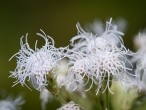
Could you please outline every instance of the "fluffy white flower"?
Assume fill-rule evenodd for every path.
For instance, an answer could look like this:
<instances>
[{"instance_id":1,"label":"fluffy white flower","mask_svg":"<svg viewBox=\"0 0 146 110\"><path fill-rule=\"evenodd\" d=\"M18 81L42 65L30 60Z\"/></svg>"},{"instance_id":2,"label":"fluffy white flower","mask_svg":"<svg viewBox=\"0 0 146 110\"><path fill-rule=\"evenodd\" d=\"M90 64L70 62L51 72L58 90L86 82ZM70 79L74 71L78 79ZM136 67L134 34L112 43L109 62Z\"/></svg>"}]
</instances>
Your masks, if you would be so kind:
<instances>
[{"instance_id":1,"label":"fluffy white flower","mask_svg":"<svg viewBox=\"0 0 146 110\"><path fill-rule=\"evenodd\" d=\"M136 48L145 49L146 49L146 32L142 33L139 33L139 34L135 36L133 42L134 40L134 45Z\"/></svg>"},{"instance_id":2,"label":"fluffy white flower","mask_svg":"<svg viewBox=\"0 0 146 110\"><path fill-rule=\"evenodd\" d=\"M96 54L91 54L75 60L73 62L72 60L72 65L69 70L68 77L66 82L67 86L69 86L74 83L79 82L77 83L81 82L83 83L83 80L86 76L88 79L86 83L87 84L90 78L92 80L91 83L90 87L86 90L89 90L95 83L98 87L97 90L97 94L98 92L101 87L103 82L106 80L106 86L104 91L103 92L107 89L111 90L110 89L110 84L112 79L117 80L122 82L123 81L127 83L129 83L129 77L133 75L132 74L128 72L131 71L131 68L126 66L126 62L130 65L131 65L129 61L126 58L126 51L122 51L118 49L114 49L110 51L102 51ZM76 89L75 87L73 90ZM111 91L110 91L111 93L113 92ZM81 84L83 85L85 84Z\"/></svg>"},{"instance_id":3,"label":"fluffy white flower","mask_svg":"<svg viewBox=\"0 0 146 110\"><path fill-rule=\"evenodd\" d=\"M1 99L0 102L0 110L20 110L20 106L24 104L24 101L20 95L19 97L18 97L15 99L11 98L13 97L8 97L5 99Z\"/></svg>"},{"instance_id":4,"label":"fluffy white flower","mask_svg":"<svg viewBox=\"0 0 146 110\"><path fill-rule=\"evenodd\" d=\"M62 49L58 49L54 47L54 41L51 37L47 36L41 29L42 34L38 33L36 34L42 37L45 41L45 45L41 47L43 48L38 49L37 46L37 42L36 42L34 50L30 48L28 43L27 38L28 34L26 34L25 40L26 40L24 44L23 41L23 36L20 40L20 44L21 48L18 53L17 53L11 58L16 57L17 59L17 65L15 70L11 72L11 73L10 77L15 78L17 79L14 85L18 84L19 82L22 86L25 85L26 85L26 81L31 80L32 83L35 88L36 89L40 91L42 86L48 85L47 84L47 74L48 74L53 71L54 68L58 66L58 62L62 59L63 55L62 54Z\"/></svg>"},{"instance_id":5,"label":"fluffy white flower","mask_svg":"<svg viewBox=\"0 0 146 110\"><path fill-rule=\"evenodd\" d=\"M68 73L68 77L66 83L68 86L73 83L79 81L77 82L82 81L86 76L88 81L84 84L86 85L89 81L90 83L89 79L91 79L91 84L89 88L86 90L90 90L91 87L92 89L93 84L97 84L97 93L102 86L104 81L106 83L103 92L107 89L111 90L110 89L111 80L115 80L123 82L123 81L132 85L132 83L129 83L129 78L134 76L134 75L130 73L132 66L128 59L127 60L127 55L129 55L129 50L126 49L123 44L123 41L120 36L124 34L120 32L115 29L111 23L111 20L107 23L105 31L101 36L97 36L86 32L79 26L80 27L77 27L79 31L79 35L74 37L71 39L72 43L73 44L75 40L79 40L78 44L72 45L75 47L71 50L75 52L69 54L68 56L70 60L70 62L69 62L71 66Z\"/></svg>"},{"instance_id":6,"label":"fluffy white flower","mask_svg":"<svg viewBox=\"0 0 146 110\"><path fill-rule=\"evenodd\" d=\"M83 30L79 24L77 24L77 28L79 33L80 34L74 37L70 40L74 50L78 50L85 51L86 54L86 50L87 51L91 52L89 51L101 50L101 49L103 50L110 47L124 47L123 45L123 41L121 37L121 36L125 35L123 33L117 30L118 29L113 27L115 26L111 24L112 19L111 18L109 22L107 22L105 31L99 36L97 35L93 35L92 33L88 33ZM76 40L80 40L78 42L74 44L74 43Z\"/></svg>"},{"instance_id":7,"label":"fluffy white flower","mask_svg":"<svg viewBox=\"0 0 146 110\"><path fill-rule=\"evenodd\" d=\"M98 35L102 35L102 34L104 31L104 24L101 20L97 19L95 20L91 23L88 23L86 27L85 28L88 32L92 32Z\"/></svg>"},{"instance_id":8,"label":"fluffy white flower","mask_svg":"<svg viewBox=\"0 0 146 110\"><path fill-rule=\"evenodd\" d=\"M88 32L93 32L95 34L100 35L98 36L102 35L103 31L104 33L104 27L105 27L103 22L99 19L95 19L92 23L88 23L85 28ZM127 24L126 20L122 18L119 18L113 21L113 25L114 29L120 30L120 31L124 32Z\"/></svg>"},{"instance_id":9,"label":"fluffy white flower","mask_svg":"<svg viewBox=\"0 0 146 110\"><path fill-rule=\"evenodd\" d=\"M140 33L139 35L135 36L134 40L134 44L137 49L139 49L139 52L136 54L134 56L132 60L133 63L137 63L136 64L135 74L138 76L137 79L139 82L138 87L141 89L146 90L146 85L145 87L146 83L146 33Z\"/></svg>"},{"instance_id":10,"label":"fluffy white flower","mask_svg":"<svg viewBox=\"0 0 146 110\"><path fill-rule=\"evenodd\" d=\"M70 102L58 109L56 110L85 110L81 107L79 106L81 105L76 104L72 101Z\"/></svg>"}]
</instances>

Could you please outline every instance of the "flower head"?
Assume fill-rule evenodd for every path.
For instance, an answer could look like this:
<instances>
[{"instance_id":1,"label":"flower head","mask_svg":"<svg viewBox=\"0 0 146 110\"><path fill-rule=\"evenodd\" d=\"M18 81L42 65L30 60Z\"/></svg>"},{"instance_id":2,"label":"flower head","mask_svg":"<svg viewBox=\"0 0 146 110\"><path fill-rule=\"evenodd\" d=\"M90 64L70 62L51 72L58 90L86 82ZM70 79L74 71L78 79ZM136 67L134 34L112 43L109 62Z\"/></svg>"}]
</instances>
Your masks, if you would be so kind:
<instances>
[{"instance_id":1,"label":"flower head","mask_svg":"<svg viewBox=\"0 0 146 110\"><path fill-rule=\"evenodd\" d=\"M21 48L19 52L15 54L12 58L15 56L17 59L17 65L15 70L11 72L11 73L10 77L17 78L17 80L15 83L15 85L19 83L22 85L26 85L26 80L31 80L31 81L33 85L37 90L41 90L41 87L47 85L47 74L48 74L53 71L54 68L58 66L58 61L59 61L63 58L61 49L58 49L54 47L54 40L50 37L48 36L41 30L43 34L38 33L36 34L40 36L45 40L45 44L41 49L37 48L37 41L35 45L35 50L31 49L28 43L27 38L28 34L26 34L26 39L25 37L26 42L24 44L22 40L23 38L23 36L20 40L20 44Z\"/></svg>"},{"instance_id":2,"label":"flower head","mask_svg":"<svg viewBox=\"0 0 146 110\"><path fill-rule=\"evenodd\" d=\"M146 32L142 32L144 33L139 33L139 34L135 36L133 42L134 40L134 45L136 48L145 49L146 49Z\"/></svg>"},{"instance_id":3,"label":"flower head","mask_svg":"<svg viewBox=\"0 0 146 110\"><path fill-rule=\"evenodd\" d=\"M92 23L88 23L85 28L88 32L93 32L95 34L100 35L98 36L102 35L105 29L103 28L105 27L103 22L101 22L103 21L99 19L95 19ZM113 24L114 29L121 30L119 31L124 32L127 24L126 20L122 18L117 18L119 19L114 20L112 24Z\"/></svg>"},{"instance_id":4,"label":"flower head","mask_svg":"<svg viewBox=\"0 0 146 110\"><path fill-rule=\"evenodd\" d=\"M115 26L111 24L111 20L112 20L111 18L109 22L107 22L105 31L99 36L97 34L93 35L92 33L85 32L78 23L77 26L77 27L79 35L76 36L71 39L71 45L72 45L74 50L80 50L86 52L84 53L97 50L101 50L102 48L102 50L106 49L110 47L123 47L121 48L125 47L123 45L123 41L121 37L121 36L125 35L123 33L117 30L117 28L114 28ZM73 43L77 40L80 40L76 43Z\"/></svg>"},{"instance_id":5,"label":"flower head","mask_svg":"<svg viewBox=\"0 0 146 110\"><path fill-rule=\"evenodd\" d=\"M102 84L106 79L106 86L104 91L103 92L107 89L110 90L110 86L111 80L117 80L121 82L125 81L127 84L129 81L130 76L135 76L128 72L132 70L131 68L132 66L130 62L126 59L126 51L122 51L118 49L114 49L110 51L102 51L98 53L94 54L87 55L81 58L72 60L72 66L70 67L68 75L66 84L69 86L72 84L76 83L81 84L78 82L82 82L82 85L84 85L83 82L84 82L83 80L86 76L88 79L86 83L87 84L90 78L91 80L91 86L85 91L89 90L95 83L98 87L97 90L97 94ZM125 64L126 61L131 67L126 66L126 62ZM76 89L75 87L73 90ZM111 93L113 92L111 91L110 91Z\"/></svg>"},{"instance_id":6,"label":"flower head","mask_svg":"<svg viewBox=\"0 0 146 110\"><path fill-rule=\"evenodd\" d=\"M19 97L18 97L15 99L11 98L13 97L8 97L5 99L1 99L0 102L0 110L20 110L20 106L24 104L24 101L20 95Z\"/></svg>"},{"instance_id":7,"label":"flower head","mask_svg":"<svg viewBox=\"0 0 146 110\"><path fill-rule=\"evenodd\" d=\"M81 107L79 106L81 105L76 104L72 101L70 102L58 109L56 110L85 110Z\"/></svg>"},{"instance_id":8,"label":"flower head","mask_svg":"<svg viewBox=\"0 0 146 110\"><path fill-rule=\"evenodd\" d=\"M139 85L138 85L140 89L146 90L146 86L145 88L146 82L146 33L144 32L142 33L141 33L135 36L134 40L134 44L137 49L139 49L139 52L133 56L135 57L132 58L132 62L136 64L135 73L138 77L137 78L138 82L139 80Z\"/></svg>"},{"instance_id":9,"label":"flower head","mask_svg":"<svg viewBox=\"0 0 146 110\"><path fill-rule=\"evenodd\" d=\"M130 76L134 76L134 75L130 73L132 66L132 65L127 58L127 55L129 55L129 50L126 49L123 44L123 40L121 39L120 35L124 35L121 32L116 30L111 23L111 19L109 22L107 22L106 28L102 35L98 36L85 32L82 28L78 29L80 34L71 39L71 40L73 44L75 40L79 39L78 43L73 45L73 47L72 51L74 51L72 56L72 52L67 56L69 57L71 66L68 73L68 80L67 85L69 86L70 83L74 83L78 81L78 82L84 79L84 77L87 77L87 80L86 85L89 81L90 83L89 79L91 79L91 83L90 87L86 90L90 90L90 89L93 85L94 84L98 86L97 89L97 93L102 86L103 84L101 83L105 82L105 88L103 92L107 89L111 90L110 89L110 85L112 80L115 80L128 83L128 78L129 80ZM78 77L74 77L76 76L80 76L80 78Z\"/></svg>"}]
</instances>

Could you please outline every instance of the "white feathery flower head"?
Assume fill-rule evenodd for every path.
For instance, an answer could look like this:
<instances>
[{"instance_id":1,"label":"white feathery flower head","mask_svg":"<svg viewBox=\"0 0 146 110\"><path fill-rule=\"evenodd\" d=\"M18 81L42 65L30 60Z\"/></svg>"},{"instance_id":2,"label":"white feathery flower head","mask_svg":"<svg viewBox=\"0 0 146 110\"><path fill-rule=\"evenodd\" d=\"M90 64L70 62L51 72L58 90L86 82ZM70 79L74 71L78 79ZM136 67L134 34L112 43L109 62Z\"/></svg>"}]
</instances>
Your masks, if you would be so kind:
<instances>
[{"instance_id":1,"label":"white feathery flower head","mask_svg":"<svg viewBox=\"0 0 146 110\"><path fill-rule=\"evenodd\" d=\"M91 80L91 84L89 88L86 91L91 89L94 83L98 86L97 90L97 94L101 87L103 82L106 82L105 89L103 90L103 94L107 88L112 94L112 91L110 91L110 86L111 80L123 81L127 83L128 84L129 83L128 79L130 78L128 77L135 77L134 75L129 72L132 71L132 65L127 58L127 55L129 55L129 50L126 49L123 44L123 40L121 39L120 35L124 35L122 33L118 31L113 27L111 23L111 18L109 22L107 22L107 23L105 32L100 36L96 36L85 32L82 28L78 29L81 35L75 36L75 37L71 39L72 43L76 40L79 39L78 43L74 45L72 51L76 51L67 56L69 57L71 66L68 73L68 80L66 81L68 86L73 83L78 81L82 81L86 76L88 80L85 84L86 85L89 81L90 78ZM79 76L81 78L79 78L75 76Z\"/></svg>"},{"instance_id":2,"label":"white feathery flower head","mask_svg":"<svg viewBox=\"0 0 146 110\"><path fill-rule=\"evenodd\" d=\"M93 35L92 33L88 33L83 30L79 24L77 24L77 28L79 33L80 34L74 37L70 40L74 50L89 51L104 49L111 47L119 47L123 46L123 41L121 37L121 36L125 35L123 33L119 31L115 28L114 27L111 23L112 19L110 19L110 21L106 23L106 28L104 32L103 31L102 35L98 36L99 35ZM73 43L77 40L80 40L76 43Z\"/></svg>"},{"instance_id":3,"label":"white feathery flower head","mask_svg":"<svg viewBox=\"0 0 146 110\"><path fill-rule=\"evenodd\" d=\"M102 35L105 30L104 29L104 22L103 24L102 20L98 19L95 19L92 23L88 23L85 28L88 32L93 32L93 33L98 35L98 36ZM122 18L117 18L117 19L113 21L113 26L114 28L123 32L124 32L125 29L127 24L126 20Z\"/></svg>"},{"instance_id":4,"label":"white feathery flower head","mask_svg":"<svg viewBox=\"0 0 146 110\"><path fill-rule=\"evenodd\" d=\"M141 52L143 53L139 52L136 56L135 54L135 59L134 59L136 62L136 72L135 70L136 74L142 74L140 75L146 74L146 68L145 70L146 66L146 54L145 56L146 52L145 53Z\"/></svg>"},{"instance_id":5,"label":"white feathery flower head","mask_svg":"<svg viewBox=\"0 0 146 110\"><path fill-rule=\"evenodd\" d=\"M104 31L104 24L101 20L97 19L95 19L92 23L88 23L86 27L85 28L88 32L92 32L100 36L100 34L101 36Z\"/></svg>"},{"instance_id":6,"label":"white feathery flower head","mask_svg":"<svg viewBox=\"0 0 146 110\"><path fill-rule=\"evenodd\" d=\"M139 82L139 88L145 90L146 90L146 86L145 88L146 82L146 33L144 32L145 33L141 33L135 36L134 40L134 44L137 49L139 49L139 52L136 54L134 56L132 60L133 63L137 63L136 64L135 74L138 76L137 79Z\"/></svg>"},{"instance_id":7,"label":"white feathery flower head","mask_svg":"<svg viewBox=\"0 0 146 110\"><path fill-rule=\"evenodd\" d=\"M76 104L72 101L70 102L58 109L56 110L85 110L78 104Z\"/></svg>"},{"instance_id":8,"label":"white feathery flower head","mask_svg":"<svg viewBox=\"0 0 146 110\"><path fill-rule=\"evenodd\" d=\"M112 18L107 22L106 23L106 27L104 33L100 36L103 38L107 40L111 45L116 46L121 46L122 43L123 45L123 41L121 37L122 35L123 37L124 33L120 31L118 31L116 25L112 25Z\"/></svg>"},{"instance_id":9,"label":"white feathery flower head","mask_svg":"<svg viewBox=\"0 0 146 110\"><path fill-rule=\"evenodd\" d=\"M25 103L25 102L21 96L20 96L15 99L11 97L7 97L6 99L1 99L0 102L0 110L20 110L21 107L19 107Z\"/></svg>"},{"instance_id":10,"label":"white feathery flower head","mask_svg":"<svg viewBox=\"0 0 146 110\"><path fill-rule=\"evenodd\" d=\"M85 85L89 82L89 79L91 79L91 84L89 88L86 91L90 90L92 88L93 84L96 84L98 86L97 90L97 94L99 90L100 89L102 84L105 80L106 78L106 86L104 91L103 92L107 89L112 93L110 90L111 76L113 80L124 81L127 83L129 83L128 78L131 76L135 76L128 72L132 70L131 69L130 67L126 67L126 66L125 62L130 63L128 64L132 66L130 62L126 59L126 51L122 51L118 49L114 49L110 51L102 51L96 54L91 54L86 56L81 59L77 59L74 61L72 61L72 66L70 67L67 79L68 79L66 82L67 86L69 86L74 83L79 82L77 83L82 82L82 86L84 85L83 82L84 77L87 77L88 79ZM76 88L72 89L75 90Z\"/></svg>"},{"instance_id":11,"label":"white feathery flower head","mask_svg":"<svg viewBox=\"0 0 146 110\"><path fill-rule=\"evenodd\" d=\"M146 32L142 32L144 33L139 33L139 34L135 36L133 42L134 40L134 45L136 48L145 49L146 49Z\"/></svg>"},{"instance_id":12,"label":"white feathery flower head","mask_svg":"<svg viewBox=\"0 0 146 110\"><path fill-rule=\"evenodd\" d=\"M25 85L27 86L26 83L27 80L31 80L32 84L33 84L34 88L40 91L42 86L48 85L47 84L47 74L49 74L49 72L52 72L54 68L58 66L58 62L63 58L61 49L58 49L54 47L54 40L49 36L47 36L41 29L42 34L38 33L36 34L42 37L45 41L45 45L41 47L43 48L38 49L37 46L37 42L36 40L35 48L34 50L30 48L30 47L27 40L28 34L26 34L25 40L26 40L24 44L23 41L23 36L20 40L20 44L21 48L18 53L17 53L11 58L16 57L17 59L17 65L14 71L12 71L10 77L15 78L17 79L14 85L18 84L19 82L22 86Z\"/></svg>"}]
</instances>

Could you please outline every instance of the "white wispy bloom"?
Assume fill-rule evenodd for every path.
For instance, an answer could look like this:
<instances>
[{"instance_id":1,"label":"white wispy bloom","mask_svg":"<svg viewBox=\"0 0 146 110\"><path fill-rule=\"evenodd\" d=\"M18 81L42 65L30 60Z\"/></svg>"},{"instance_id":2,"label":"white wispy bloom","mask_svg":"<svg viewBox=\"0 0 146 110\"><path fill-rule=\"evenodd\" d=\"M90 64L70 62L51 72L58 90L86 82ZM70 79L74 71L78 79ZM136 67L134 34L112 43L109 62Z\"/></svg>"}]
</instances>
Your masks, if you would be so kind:
<instances>
[{"instance_id":1,"label":"white wispy bloom","mask_svg":"<svg viewBox=\"0 0 146 110\"><path fill-rule=\"evenodd\" d=\"M106 51L102 51L98 53L93 53L89 55L84 56L84 57L72 60L72 66L70 67L67 79L68 79L66 82L67 86L69 86L74 83L78 83L81 82L83 83L83 80L86 76L88 79L86 83L87 84L90 78L92 80L90 86L86 91L91 89L93 85L94 84L96 84L98 86L97 90L97 94L103 83L106 79L106 86L104 91L103 92L107 89L110 90L110 88L111 78L122 82L123 81L127 83L131 83L129 81L129 76L135 76L128 72L131 71L131 68L126 66L125 62L129 63L129 65L131 65L129 61L126 58L127 51L122 51L118 49L112 49L114 50ZM76 88L72 89L75 90ZM110 91L111 93L113 92L111 91ZM85 84L81 84L83 85Z\"/></svg>"},{"instance_id":2,"label":"white wispy bloom","mask_svg":"<svg viewBox=\"0 0 146 110\"><path fill-rule=\"evenodd\" d=\"M132 65L127 58L127 55L129 55L129 50L126 49L123 44L123 41L120 36L124 34L112 27L111 21L107 22L106 29L104 33L100 36L98 36L85 32L81 27L77 27L79 32L79 35L72 38L71 40L72 44L74 43L74 41L79 39L78 43L73 45L74 46L72 50L72 51L76 51L74 52L69 54L68 57L69 57L71 66L68 73L68 78L67 84L68 86L73 83L77 81L82 81L86 76L88 80L85 84L86 85L89 81L90 78L91 80L91 84L89 88L86 90L90 90L95 83L98 87L97 88L97 94L103 84L101 83L106 82L104 91L103 92L107 89L112 93L110 89L111 80L115 80L123 82L123 81L132 85L132 83L129 83L129 78L135 76L129 72L132 70ZM75 77L78 76L80 77Z\"/></svg>"},{"instance_id":3,"label":"white wispy bloom","mask_svg":"<svg viewBox=\"0 0 146 110\"><path fill-rule=\"evenodd\" d=\"M17 53L11 58L16 57L17 61L17 65L15 69L16 70L9 72L11 73L10 77L18 79L13 83L15 83L14 85L18 84L19 82L22 86L27 84L25 82L31 80L32 84L33 84L34 88L40 91L42 86L46 86L47 84L47 74L48 74L53 71L54 68L58 66L58 62L63 58L62 51L62 49L55 48L54 45L54 40L49 36L47 36L41 29L42 35L41 33L37 33L37 35L41 36L45 41L45 45L41 48L37 48L37 40L36 42L34 51L31 47L30 49L30 47L27 40L28 34L26 34L25 41L25 43L23 43L23 36L20 40L20 44L21 48L18 53Z\"/></svg>"},{"instance_id":4,"label":"white wispy bloom","mask_svg":"<svg viewBox=\"0 0 146 110\"><path fill-rule=\"evenodd\" d=\"M104 33L104 27L105 29L104 23L99 19L95 19L92 23L88 23L85 27L85 29L89 32L93 32L95 34L100 35L98 36L102 35L103 31ZM116 29L122 31L120 32L124 32L126 28L127 24L126 20L122 18L117 18L117 19L113 21L113 27Z\"/></svg>"},{"instance_id":5,"label":"white wispy bloom","mask_svg":"<svg viewBox=\"0 0 146 110\"><path fill-rule=\"evenodd\" d=\"M25 102L21 96L20 96L15 99L11 97L7 97L6 99L0 99L0 110L19 110L22 108L20 106L24 104Z\"/></svg>"},{"instance_id":6,"label":"white wispy bloom","mask_svg":"<svg viewBox=\"0 0 146 110\"><path fill-rule=\"evenodd\" d=\"M133 42L134 40L134 46L137 48L142 49L146 49L146 32L142 32L144 33L139 33L139 34L135 36Z\"/></svg>"},{"instance_id":7,"label":"white wispy bloom","mask_svg":"<svg viewBox=\"0 0 146 110\"><path fill-rule=\"evenodd\" d=\"M58 109L56 110L85 110L78 104L76 104L72 101L70 102Z\"/></svg>"},{"instance_id":8,"label":"white wispy bloom","mask_svg":"<svg viewBox=\"0 0 146 110\"><path fill-rule=\"evenodd\" d=\"M92 33L88 33L83 30L79 24L77 24L77 27L79 35L78 35L74 37L70 40L74 50L79 50L87 52L85 51L91 51L100 50L102 49L103 50L110 47L119 47L123 46L124 48L123 44L123 41L121 37L122 36L125 34L117 30L117 28L114 28L115 26L111 24L112 19L110 19L110 21L106 23L106 28L104 32L99 36L97 35L93 35ZM77 40L80 40L77 43L73 43Z\"/></svg>"},{"instance_id":9,"label":"white wispy bloom","mask_svg":"<svg viewBox=\"0 0 146 110\"><path fill-rule=\"evenodd\" d=\"M136 63L136 67L135 72L138 77L137 78L139 79L137 79L139 82L139 88L145 90L146 90L146 85L145 87L146 83L146 33L144 32L145 33L141 33L135 36L134 41L134 45L138 50L139 48L139 52L136 54L134 56L132 60L133 63Z\"/></svg>"}]
</instances>

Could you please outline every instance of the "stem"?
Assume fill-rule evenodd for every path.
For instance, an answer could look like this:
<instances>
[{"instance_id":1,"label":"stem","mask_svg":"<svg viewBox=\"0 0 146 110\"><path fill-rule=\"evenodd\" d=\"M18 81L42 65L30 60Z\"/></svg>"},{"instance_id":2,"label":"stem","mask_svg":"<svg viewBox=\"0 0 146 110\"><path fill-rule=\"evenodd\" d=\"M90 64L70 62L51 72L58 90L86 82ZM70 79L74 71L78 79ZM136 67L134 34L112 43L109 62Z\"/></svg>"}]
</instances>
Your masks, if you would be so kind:
<instances>
[{"instance_id":1,"label":"stem","mask_svg":"<svg viewBox=\"0 0 146 110\"><path fill-rule=\"evenodd\" d=\"M109 110L110 109L109 106L109 92L110 91L106 90L106 109Z\"/></svg>"},{"instance_id":2,"label":"stem","mask_svg":"<svg viewBox=\"0 0 146 110\"><path fill-rule=\"evenodd\" d=\"M51 92L55 99L57 99L62 105L66 103L67 101L65 97L63 97L62 93L61 95L61 90L57 85L55 79L50 76L48 76L48 81L49 83L48 88L50 92Z\"/></svg>"}]
</instances>

